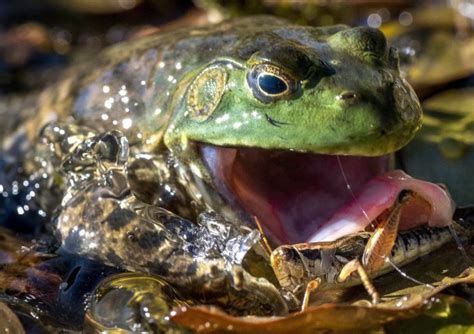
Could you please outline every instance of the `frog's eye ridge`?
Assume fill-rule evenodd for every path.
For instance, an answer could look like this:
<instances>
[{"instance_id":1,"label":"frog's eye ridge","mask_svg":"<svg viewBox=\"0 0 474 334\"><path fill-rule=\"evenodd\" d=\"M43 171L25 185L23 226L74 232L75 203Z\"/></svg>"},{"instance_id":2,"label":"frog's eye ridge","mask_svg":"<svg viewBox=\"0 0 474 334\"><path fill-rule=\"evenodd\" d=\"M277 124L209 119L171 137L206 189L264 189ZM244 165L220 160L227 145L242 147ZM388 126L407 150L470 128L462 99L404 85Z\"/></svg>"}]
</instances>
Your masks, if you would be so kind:
<instances>
[{"instance_id":1,"label":"frog's eye ridge","mask_svg":"<svg viewBox=\"0 0 474 334\"><path fill-rule=\"evenodd\" d=\"M247 78L248 84L254 95L257 99L264 103L269 103L284 99L289 99L295 96L296 93L299 92L301 84L281 68L272 64L265 63L261 63L254 66L249 72Z\"/></svg>"}]
</instances>

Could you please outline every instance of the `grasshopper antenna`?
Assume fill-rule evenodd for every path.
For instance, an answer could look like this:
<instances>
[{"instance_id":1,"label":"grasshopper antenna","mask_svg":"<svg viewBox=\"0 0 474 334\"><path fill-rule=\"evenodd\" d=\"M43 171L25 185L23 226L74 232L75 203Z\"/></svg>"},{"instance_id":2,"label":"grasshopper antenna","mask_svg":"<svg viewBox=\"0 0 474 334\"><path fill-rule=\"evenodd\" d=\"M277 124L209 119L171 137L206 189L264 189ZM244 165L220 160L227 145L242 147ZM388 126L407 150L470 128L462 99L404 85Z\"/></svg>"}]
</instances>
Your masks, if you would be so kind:
<instances>
[{"instance_id":1,"label":"grasshopper antenna","mask_svg":"<svg viewBox=\"0 0 474 334\"><path fill-rule=\"evenodd\" d=\"M268 256L270 257L273 251L267 239L261 224L257 217L255 216L254 215L254 219L256 223L256 224L261 235L261 240L263 243L264 247L267 252Z\"/></svg>"}]
</instances>

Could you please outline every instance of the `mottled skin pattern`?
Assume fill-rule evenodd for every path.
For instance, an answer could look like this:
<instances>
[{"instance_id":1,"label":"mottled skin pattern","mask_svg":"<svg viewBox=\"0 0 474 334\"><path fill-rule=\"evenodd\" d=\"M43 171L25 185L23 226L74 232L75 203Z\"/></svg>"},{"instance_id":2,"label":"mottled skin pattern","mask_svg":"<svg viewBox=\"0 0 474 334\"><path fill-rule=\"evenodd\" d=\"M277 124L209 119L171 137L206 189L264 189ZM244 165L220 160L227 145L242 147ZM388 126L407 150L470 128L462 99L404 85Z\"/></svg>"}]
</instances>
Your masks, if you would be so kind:
<instances>
[{"instance_id":1,"label":"mottled skin pattern","mask_svg":"<svg viewBox=\"0 0 474 334\"><path fill-rule=\"evenodd\" d=\"M80 189L72 189L81 196L63 199L57 227L65 247L69 250L128 268L160 274L178 286L192 290L195 286L209 284L214 271L224 271L222 260L217 256L214 264L195 261L193 250L185 250L183 231L169 226L170 219L183 226L189 222L164 210L152 224L141 215L121 210L118 200L126 202L130 192L114 193L114 186L107 183L107 172L103 173L104 184L88 184L85 170L94 175L101 168L99 159L92 158L89 165L68 160L69 150L84 150L82 157L94 152L96 143L104 139L100 133L119 129L129 143L129 167L136 163L148 166L140 156L144 154L153 155L158 173L147 175L146 168L140 168L124 184L123 189L140 188L144 203L168 209L178 208L176 213L194 219L197 213L211 208L238 225L250 224L236 215L214 189L213 180L201 160L196 146L198 142L224 146L255 147L318 153L372 156L388 154L405 145L420 126L421 112L418 101L411 88L399 75L397 52L388 47L382 34L376 29L339 26L322 28L295 26L273 17L252 17L201 28L186 29L163 35L156 35L114 46L86 63L70 69L61 80L30 100L3 102L0 106L0 121L14 132L3 143L4 153L15 157L27 175L35 173L39 165L30 152L44 152L44 147L31 151L37 145L39 130L53 120L66 135L57 137L46 134L48 148L54 147L53 157L45 160L51 171L61 166L60 177L70 180L82 179ZM260 96L250 86L248 77L260 65L287 79L292 91L277 97ZM153 186L173 187L171 199L153 195ZM88 144L81 148L65 139L71 131ZM118 162L108 167L119 166L117 174L126 175L129 171ZM9 122L9 116L17 110L21 119ZM251 283L242 291L256 290ZM103 202L104 191L113 193ZM186 230L198 228L191 224ZM207 291L222 289L222 285ZM270 303L280 303L276 297Z\"/></svg>"}]
</instances>

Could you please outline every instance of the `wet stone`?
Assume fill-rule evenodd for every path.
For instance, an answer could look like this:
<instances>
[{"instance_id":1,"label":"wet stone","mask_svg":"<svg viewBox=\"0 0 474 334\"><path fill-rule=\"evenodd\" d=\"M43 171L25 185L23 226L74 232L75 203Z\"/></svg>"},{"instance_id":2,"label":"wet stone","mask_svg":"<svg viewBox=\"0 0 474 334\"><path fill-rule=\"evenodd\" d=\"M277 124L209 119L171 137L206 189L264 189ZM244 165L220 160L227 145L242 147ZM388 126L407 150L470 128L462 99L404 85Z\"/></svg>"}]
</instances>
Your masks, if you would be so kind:
<instances>
[{"instance_id":1,"label":"wet stone","mask_svg":"<svg viewBox=\"0 0 474 334\"><path fill-rule=\"evenodd\" d=\"M174 306L188 306L189 304L183 301L172 287L162 280L155 276L148 276L137 274L120 274L109 278L97 288L91 300L91 304L86 316L86 328L103 331L115 328L136 332L155 332L170 333L187 332L169 321L169 313Z\"/></svg>"}]
</instances>

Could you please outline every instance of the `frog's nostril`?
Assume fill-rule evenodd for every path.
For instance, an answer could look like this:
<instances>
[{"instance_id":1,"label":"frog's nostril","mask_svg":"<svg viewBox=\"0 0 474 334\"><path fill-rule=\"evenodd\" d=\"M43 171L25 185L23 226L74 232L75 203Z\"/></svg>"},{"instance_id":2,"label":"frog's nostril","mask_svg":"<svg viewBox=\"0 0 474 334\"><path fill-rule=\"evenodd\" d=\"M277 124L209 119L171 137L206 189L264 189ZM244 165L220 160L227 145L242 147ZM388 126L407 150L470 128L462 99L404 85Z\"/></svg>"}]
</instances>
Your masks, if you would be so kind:
<instances>
[{"instance_id":1,"label":"frog's nostril","mask_svg":"<svg viewBox=\"0 0 474 334\"><path fill-rule=\"evenodd\" d=\"M350 102L354 101L357 97L357 95L355 92L351 91L343 91L339 96L338 94L337 99L345 102Z\"/></svg>"}]
</instances>

